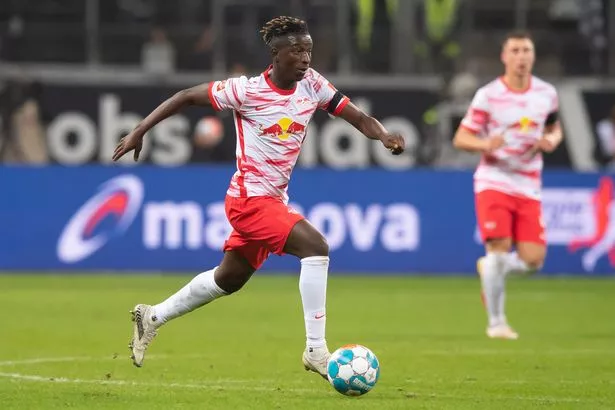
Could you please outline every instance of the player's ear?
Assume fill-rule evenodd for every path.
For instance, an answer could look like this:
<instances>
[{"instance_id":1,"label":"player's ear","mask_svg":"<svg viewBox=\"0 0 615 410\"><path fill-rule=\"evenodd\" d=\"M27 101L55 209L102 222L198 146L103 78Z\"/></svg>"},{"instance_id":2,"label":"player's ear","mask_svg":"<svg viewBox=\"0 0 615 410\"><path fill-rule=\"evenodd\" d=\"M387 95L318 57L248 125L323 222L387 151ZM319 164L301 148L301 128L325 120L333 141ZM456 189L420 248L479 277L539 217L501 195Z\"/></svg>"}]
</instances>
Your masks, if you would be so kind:
<instances>
[{"instance_id":1,"label":"player's ear","mask_svg":"<svg viewBox=\"0 0 615 410\"><path fill-rule=\"evenodd\" d=\"M277 47L271 47L270 51L271 53L272 58L277 62L277 58L279 51Z\"/></svg>"}]
</instances>

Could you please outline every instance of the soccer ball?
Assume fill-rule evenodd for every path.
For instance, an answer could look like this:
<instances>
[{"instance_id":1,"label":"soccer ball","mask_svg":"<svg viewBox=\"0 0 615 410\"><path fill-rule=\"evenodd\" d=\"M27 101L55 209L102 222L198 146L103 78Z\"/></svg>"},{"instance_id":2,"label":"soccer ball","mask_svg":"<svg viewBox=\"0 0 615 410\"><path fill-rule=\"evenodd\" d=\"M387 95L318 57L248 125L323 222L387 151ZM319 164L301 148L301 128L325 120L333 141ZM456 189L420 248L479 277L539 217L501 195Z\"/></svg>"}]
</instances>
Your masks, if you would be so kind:
<instances>
[{"instance_id":1,"label":"soccer ball","mask_svg":"<svg viewBox=\"0 0 615 410\"><path fill-rule=\"evenodd\" d=\"M328 363L328 379L332 386L339 392L345 395L352 396L359 396L367 393L372 390L379 378L380 374L380 369L379 362L375 354L365 346L354 344L343 346L335 351L331 356Z\"/></svg>"}]
</instances>

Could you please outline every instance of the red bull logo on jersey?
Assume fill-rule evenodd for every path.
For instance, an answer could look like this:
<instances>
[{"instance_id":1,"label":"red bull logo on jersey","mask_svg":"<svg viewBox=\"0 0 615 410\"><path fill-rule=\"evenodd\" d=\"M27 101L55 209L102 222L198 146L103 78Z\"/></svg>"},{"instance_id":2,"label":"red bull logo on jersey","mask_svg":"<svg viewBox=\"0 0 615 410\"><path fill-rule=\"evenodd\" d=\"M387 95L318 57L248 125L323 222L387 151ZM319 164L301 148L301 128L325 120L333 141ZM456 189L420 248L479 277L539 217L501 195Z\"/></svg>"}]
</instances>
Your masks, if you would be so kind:
<instances>
[{"instance_id":1,"label":"red bull logo on jersey","mask_svg":"<svg viewBox=\"0 0 615 410\"><path fill-rule=\"evenodd\" d=\"M510 128L515 129L521 131L519 132L527 133L531 132L535 130L539 127L539 124L528 117L524 116L515 124Z\"/></svg>"},{"instance_id":2,"label":"red bull logo on jersey","mask_svg":"<svg viewBox=\"0 0 615 410\"><path fill-rule=\"evenodd\" d=\"M282 117L278 122L267 127L261 127L261 135L266 136L277 137L279 140L284 141L288 140L291 135L299 135L304 134L306 129L306 125L297 122L287 117Z\"/></svg>"}]
</instances>

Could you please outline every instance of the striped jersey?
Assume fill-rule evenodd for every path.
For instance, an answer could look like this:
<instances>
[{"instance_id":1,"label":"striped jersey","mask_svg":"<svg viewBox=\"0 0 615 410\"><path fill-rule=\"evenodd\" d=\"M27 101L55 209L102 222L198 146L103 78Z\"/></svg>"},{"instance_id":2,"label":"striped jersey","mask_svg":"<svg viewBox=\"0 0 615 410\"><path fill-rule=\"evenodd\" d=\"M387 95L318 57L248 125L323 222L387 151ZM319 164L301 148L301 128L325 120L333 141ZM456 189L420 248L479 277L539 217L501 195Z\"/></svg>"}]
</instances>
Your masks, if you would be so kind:
<instances>
[{"instance_id":1,"label":"striped jersey","mask_svg":"<svg viewBox=\"0 0 615 410\"><path fill-rule=\"evenodd\" d=\"M506 141L504 146L490 154L483 154L481 161L474 175L474 189L476 193L489 189L505 193L539 200L541 196L543 160L541 152L532 155L531 148L543 135L547 116L558 111L558 99L555 87L549 83L533 76L526 90L516 91L509 88L501 77L484 86L477 91L463 120L461 126L482 138L489 138L502 135Z\"/></svg>"},{"instance_id":2,"label":"striped jersey","mask_svg":"<svg viewBox=\"0 0 615 410\"><path fill-rule=\"evenodd\" d=\"M308 69L303 79L297 82L295 88L287 90L278 88L270 78L271 66L260 75L250 78L243 76L220 81L215 81L209 84L209 98L215 110L233 109L237 137L236 158L237 168L226 194L235 197L272 196L281 198L283 202L288 203L287 187L306 135L307 126L317 108L330 111L333 115L338 115L349 101L347 97L339 98L337 91L325 78L313 69Z\"/></svg>"}]
</instances>

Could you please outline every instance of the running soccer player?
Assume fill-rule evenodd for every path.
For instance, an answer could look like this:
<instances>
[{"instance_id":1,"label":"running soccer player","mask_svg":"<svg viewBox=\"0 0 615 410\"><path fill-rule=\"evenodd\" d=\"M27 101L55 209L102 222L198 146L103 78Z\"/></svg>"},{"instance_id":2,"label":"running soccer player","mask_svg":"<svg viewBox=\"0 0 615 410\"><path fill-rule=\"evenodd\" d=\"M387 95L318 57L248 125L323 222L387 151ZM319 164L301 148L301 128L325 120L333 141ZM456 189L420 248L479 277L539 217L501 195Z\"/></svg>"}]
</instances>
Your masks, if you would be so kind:
<instances>
[{"instance_id":1,"label":"running soccer player","mask_svg":"<svg viewBox=\"0 0 615 410\"><path fill-rule=\"evenodd\" d=\"M482 159L474 175L475 204L477 220L487 254L478 260L477 267L481 279L483 298L488 317L487 335L492 338L517 339L518 335L508 324L505 313L505 278L512 272L535 272L542 267L546 254L545 232L541 209L541 176L543 165L542 152L550 153L555 150L562 140L562 134L558 119L558 99L555 87L531 74L535 58L534 44L528 33L514 33L507 36L502 46L501 57L506 73L478 90L454 138L454 145L457 149L482 153ZM517 252L510 252L514 244Z\"/></svg>"},{"instance_id":2,"label":"running soccer player","mask_svg":"<svg viewBox=\"0 0 615 410\"><path fill-rule=\"evenodd\" d=\"M306 23L297 18L283 16L272 19L262 29L263 40L270 49L273 62L261 75L249 79L244 76L200 85L178 92L159 106L128 135L120 140L113 155L114 162L134 149L134 160L138 160L144 136L154 125L190 105L211 106L217 110L229 109L234 112L237 139L236 160L237 169L230 183L225 200L225 210L233 230L223 247L224 255L219 265L194 277L188 284L167 299L155 305L137 304L132 312L134 325L131 347L133 364L141 367L146 350L162 325L216 299L240 290L271 253L294 255L300 259L301 267L299 284L303 307L306 333L306 347L302 359L305 368L326 377L326 367L330 354L325 340L326 292L329 261L329 249L325 238L300 214L288 206L287 186L306 135L306 128L317 107L344 119L370 139L378 140L396 156L404 151L405 142L401 135L387 132L380 122L361 111L321 75L309 67L313 43Z\"/></svg>"}]
</instances>

